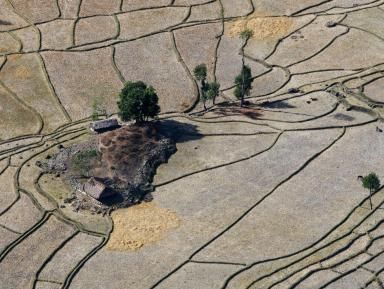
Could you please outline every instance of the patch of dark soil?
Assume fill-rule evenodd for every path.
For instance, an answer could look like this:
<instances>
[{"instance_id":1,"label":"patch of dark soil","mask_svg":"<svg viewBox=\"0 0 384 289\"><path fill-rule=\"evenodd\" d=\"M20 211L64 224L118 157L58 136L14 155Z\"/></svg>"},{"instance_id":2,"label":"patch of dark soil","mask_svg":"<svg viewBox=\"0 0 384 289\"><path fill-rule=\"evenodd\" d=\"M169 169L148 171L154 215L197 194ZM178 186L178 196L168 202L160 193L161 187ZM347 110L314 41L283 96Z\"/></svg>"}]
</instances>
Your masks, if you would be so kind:
<instances>
[{"instance_id":1,"label":"patch of dark soil","mask_svg":"<svg viewBox=\"0 0 384 289\"><path fill-rule=\"evenodd\" d=\"M112 180L117 189L126 189L132 187L136 188L151 183L157 167L162 163L165 163L172 154L176 152L176 147L175 142L171 138L159 133L159 124L149 123L140 126L136 125L126 126L99 136L97 147L101 155L100 163L92 168L91 175L101 178L106 178Z\"/></svg>"},{"instance_id":2,"label":"patch of dark soil","mask_svg":"<svg viewBox=\"0 0 384 289\"><path fill-rule=\"evenodd\" d=\"M47 173L57 174L66 171L65 175L66 181L70 182L73 187L77 189L91 176L103 181L106 186L116 192L114 196L102 200L102 204L112 207L125 207L143 201L152 199L149 193L154 189L151 184L157 168L161 163L166 163L171 155L176 152L176 142L182 140L185 131L197 134L193 138L201 137L191 125L183 124L170 120L162 122L125 126L115 130L98 135L93 139L87 142L66 147L60 147L59 152L50 158L36 163L40 167Z\"/></svg>"}]
</instances>

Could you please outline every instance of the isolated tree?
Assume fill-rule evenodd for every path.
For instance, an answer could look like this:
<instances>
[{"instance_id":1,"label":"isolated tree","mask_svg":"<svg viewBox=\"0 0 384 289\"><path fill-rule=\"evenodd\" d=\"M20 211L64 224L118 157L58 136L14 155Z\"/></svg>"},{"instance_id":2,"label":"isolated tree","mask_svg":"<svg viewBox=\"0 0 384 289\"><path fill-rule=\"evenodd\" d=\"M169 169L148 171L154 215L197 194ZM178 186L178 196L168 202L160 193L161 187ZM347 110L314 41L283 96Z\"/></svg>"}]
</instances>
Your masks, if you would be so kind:
<instances>
[{"instance_id":1,"label":"isolated tree","mask_svg":"<svg viewBox=\"0 0 384 289\"><path fill-rule=\"evenodd\" d=\"M375 173L371 172L373 173L368 174L367 176L363 177L362 182L363 187L369 190L369 195L370 205L371 211L373 207L372 204L372 193L376 191L380 188L380 181L378 177Z\"/></svg>"},{"instance_id":2,"label":"isolated tree","mask_svg":"<svg viewBox=\"0 0 384 289\"><path fill-rule=\"evenodd\" d=\"M239 36L243 40L243 44L241 48L242 62L242 68L241 72L235 79L235 83L236 87L234 93L235 96L239 99L240 99L240 106L242 107L244 103L244 99L245 95L249 95L249 93L252 87L251 84L253 80L252 79L252 75L250 67L246 66L245 63L245 56L244 49L246 45L248 40L253 36L253 31L247 28L241 32Z\"/></svg>"},{"instance_id":3,"label":"isolated tree","mask_svg":"<svg viewBox=\"0 0 384 289\"><path fill-rule=\"evenodd\" d=\"M249 95L251 88L252 90L252 85L251 85L253 81L252 76L251 69L249 66L243 65L241 72L235 79L235 87L234 94L239 100L240 98L240 106L243 106L244 102L244 96Z\"/></svg>"},{"instance_id":4,"label":"isolated tree","mask_svg":"<svg viewBox=\"0 0 384 289\"><path fill-rule=\"evenodd\" d=\"M155 118L158 114L160 112L160 108L158 104L158 97L155 90L152 86L147 86L142 80L137 82L127 82L121 92L119 96L118 106L119 110L119 114L120 118L124 121L134 120L139 123L146 121L150 118Z\"/></svg>"}]
</instances>

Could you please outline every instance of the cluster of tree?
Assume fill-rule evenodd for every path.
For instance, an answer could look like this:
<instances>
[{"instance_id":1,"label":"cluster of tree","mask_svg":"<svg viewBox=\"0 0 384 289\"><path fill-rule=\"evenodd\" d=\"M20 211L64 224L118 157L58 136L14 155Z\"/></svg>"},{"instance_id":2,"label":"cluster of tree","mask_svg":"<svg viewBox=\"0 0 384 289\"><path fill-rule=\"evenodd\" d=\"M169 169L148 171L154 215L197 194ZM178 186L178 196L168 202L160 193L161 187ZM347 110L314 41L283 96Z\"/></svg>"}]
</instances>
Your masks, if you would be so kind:
<instances>
[{"instance_id":1,"label":"cluster of tree","mask_svg":"<svg viewBox=\"0 0 384 289\"><path fill-rule=\"evenodd\" d=\"M128 121L133 120L139 123L147 121L151 118L156 118L160 111L160 108L158 104L158 96L155 90L152 86L147 86L143 81L138 81L136 82L127 82L119 95L118 105L119 113L119 117L124 121ZM252 35L252 31L247 29L240 34L240 36L244 41L242 48L242 68L240 74L236 77L234 82L235 86L234 94L240 101L240 105L243 106L245 96L249 94L252 87L252 81L253 81L251 69L249 66L245 65L244 58L244 48L247 42ZM220 85L217 81L209 82L207 80L207 66L204 64L200 64L194 68L194 75L199 85L200 98L203 103L205 109L207 109L206 103L211 100L215 105L215 100L220 92ZM100 114L105 114L105 109L103 109L98 99L95 99L93 105L92 119L97 120Z\"/></svg>"}]
</instances>

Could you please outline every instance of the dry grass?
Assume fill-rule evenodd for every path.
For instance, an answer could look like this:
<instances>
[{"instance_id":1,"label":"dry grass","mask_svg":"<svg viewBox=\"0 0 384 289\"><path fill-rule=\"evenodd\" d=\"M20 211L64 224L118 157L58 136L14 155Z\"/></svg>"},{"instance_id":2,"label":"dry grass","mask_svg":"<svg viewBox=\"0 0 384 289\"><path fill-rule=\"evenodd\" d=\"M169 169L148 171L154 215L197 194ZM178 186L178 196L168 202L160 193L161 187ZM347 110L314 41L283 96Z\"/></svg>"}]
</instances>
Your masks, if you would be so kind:
<instances>
[{"instance_id":1,"label":"dry grass","mask_svg":"<svg viewBox=\"0 0 384 289\"><path fill-rule=\"evenodd\" d=\"M253 34L252 38L260 40L275 39L284 36L290 29L293 24L293 20L288 17L259 17L254 15L250 15L250 16L244 19L238 20L231 23L229 27L228 34L231 37L238 37L243 30L248 29L253 30Z\"/></svg>"},{"instance_id":2,"label":"dry grass","mask_svg":"<svg viewBox=\"0 0 384 289\"><path fill-rule=\"evenodd\" d=\"M176 214L167 209L161 208L152 203L144 203L137 206L131 207L127 209L121 209L112 213L112 218L114 222L114 228L109 241L107 244L107 249L112 250L136 250L147 244L153 243L164 238L167 232L179 226L180 221Z\"/></svg>"}]
</instances>

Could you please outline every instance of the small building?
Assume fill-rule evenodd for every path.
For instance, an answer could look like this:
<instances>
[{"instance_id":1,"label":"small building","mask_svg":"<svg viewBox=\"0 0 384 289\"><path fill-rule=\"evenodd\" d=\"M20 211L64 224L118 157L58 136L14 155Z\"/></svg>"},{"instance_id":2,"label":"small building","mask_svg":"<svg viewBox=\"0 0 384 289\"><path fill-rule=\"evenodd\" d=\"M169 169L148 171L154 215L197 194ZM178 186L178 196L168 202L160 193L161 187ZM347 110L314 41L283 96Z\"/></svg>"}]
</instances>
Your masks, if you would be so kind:
<instances>
[{"instance_id":1,"label":"small building","mask_svg":"<svg viewBox=\"0 0 384 289\"><path fill-rule=\"evenodd\" d=\"M93 177L91 177L87 182L82 185L82 192L98 201L99 201L105 198L115 195L115 192L111 189L110 189L101 181Z\"/></svg>"},{"instance_id":2,"label":"small building","mask_svg":"<svg viewBox=\"0 0 384 289\"><path fill-rule=\"evenodd\" d=\"M110 130L116 129L116 128L120 127L118 122L117 119L113 118L112 119L108 119L104 120L96 121L90 124L90 128L92 131L100 133L100 132L104 132Z\"/></svg>"}]
</instances>

